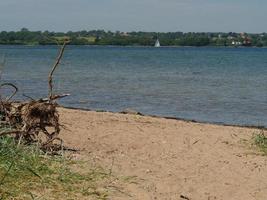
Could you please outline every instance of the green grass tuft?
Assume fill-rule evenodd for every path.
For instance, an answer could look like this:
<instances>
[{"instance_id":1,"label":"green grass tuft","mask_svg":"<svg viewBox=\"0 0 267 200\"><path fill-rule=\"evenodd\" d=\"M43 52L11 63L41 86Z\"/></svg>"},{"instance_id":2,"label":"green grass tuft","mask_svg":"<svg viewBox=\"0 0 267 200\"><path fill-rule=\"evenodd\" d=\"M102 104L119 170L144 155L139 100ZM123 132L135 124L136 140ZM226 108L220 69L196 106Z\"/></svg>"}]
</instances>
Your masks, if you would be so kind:
<instances>
[{"instance_id":1,"label":"green grass tuft","mask_svg":"<svg viewBox=\"0 0 267 200\"><path fill-rule=\"evenodd\" d=\"M265 154L267 155L267 137L262 130L260 133L256 134L254 134L253 139L253 144L258 148Z\"/></svg>"},{"instance_id":2,"label":"green grass tuft","mask_svg":"<svg viewBox=\"0 0 267 200\"><path fill-rule=\"evenodd\" d=\"M37 199L41 200L60 199L89 199L107 199L108 191L100 187L101 183L108 179L109 174L100 168L83 170L82 166L82 162L74 161L61 156L50 156L46 155L35 146L18 145L11 137L0 137L0 200L11 199L16 200Z\"/></svg>"}]
</instances>

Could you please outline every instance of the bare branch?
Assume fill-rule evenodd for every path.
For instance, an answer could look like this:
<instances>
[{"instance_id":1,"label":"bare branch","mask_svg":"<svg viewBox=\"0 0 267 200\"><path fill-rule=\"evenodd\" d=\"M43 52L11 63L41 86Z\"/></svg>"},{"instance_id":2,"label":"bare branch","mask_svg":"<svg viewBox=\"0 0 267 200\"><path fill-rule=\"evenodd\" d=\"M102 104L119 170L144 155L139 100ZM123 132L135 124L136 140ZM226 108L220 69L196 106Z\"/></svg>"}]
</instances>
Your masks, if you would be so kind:
<instances>
[{"instance_id":1,"label":"bare branch","mask_svg":"<svg viewBox=\"0 0 267 200\"><path fill-rule=\"evenodd\" d=\"M53 74L55 70L60 63L61 58L62 60L63 55L66 45L68 42L69 41L64 41L64 42L60 50L59 49L59 53L55 63L50 73L49 74L48 78L49 88L49 100L52 101L53 93L53 85L52 80Z\"/></svg>"},{"instance_id":2,"label":"bare branch","mask_svg":"<svg viewBox=\"0 0 267 200\"><path fill-rule=\"evenodd\" d=\"M4 67L6 63L5 55L3 55L0 63L0 80L2 77L2 75Z\"/></svg>"},{"instance_id":3,"label":"bare branch","mask_svg":"<svg viewBox=\"0 0 267 200\"><path fill-rule=\"evenodd\" d=\"M36 100L31 97L23 93L22 96L23 96L33 101L34 101Z\"/></svg>"},{"instance_id":4,"label":"bare branch","mask_svg":"<svg viewBox=\"0 0 267 200\"><path fill-rule=\"evenodd\" d=\"M15 90L11 96L6 99L6 101L8 101L15 96L15 95L18 91L18 89L14 84L10 83L4 83L0 85L0 89L1 88L4 86L10 86L14 88Z\"/></svg>"},{"instance_id":5,"label":"bare branch","mask_svg":"<svg viewBox=\"0 0 267 200\"><path fill-rule=\"evenodd\" d=\"M17 130L10 130L12 131L8 131L0 132L0 136L3 136L8 135L21 133L21 131Z\"/></svg>"},{"instance_id":6,"label":"bare branch","mask_svg":"<svg viewBox=\"0 0 267 200\"><path fill-rule=\"evenodd\" d=\"M52 95L52 96L50 99L46 98L40 100L42 101L50 101L62 98L69 96L71 95L69 94L64 94L60 95Z\"/></svg>"}]
</instances>

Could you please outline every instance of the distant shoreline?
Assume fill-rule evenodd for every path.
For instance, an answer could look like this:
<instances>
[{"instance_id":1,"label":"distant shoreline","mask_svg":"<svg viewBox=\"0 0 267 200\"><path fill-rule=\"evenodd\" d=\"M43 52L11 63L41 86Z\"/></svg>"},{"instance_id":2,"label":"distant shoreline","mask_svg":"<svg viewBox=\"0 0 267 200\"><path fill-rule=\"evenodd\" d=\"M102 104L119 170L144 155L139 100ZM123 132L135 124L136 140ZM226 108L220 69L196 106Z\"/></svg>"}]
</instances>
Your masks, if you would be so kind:
<instances>
[{"instance_id":1,"label":"distant shoreline","mask_svg":"<svg viewBox=\"0 0 267 200\"><path fill-rule=\"evenodd\" d=\"M102 30L76 31L61 32L41 31L31 31L26 28L23 28L18 31L0 31L0 44L15 45L15 44L30 45L56 45L68 39L70 45L104 45L127 46L154 46L158 40L161 46L229 46L233 47L238 46L255 46L260 47L267 46L267 33L245 33L227 32L229 33L221 32L150 32L144 32L140 31L124 32L118 31L114 32Z\"/></svg>"},{"instance_id":2,"label":"distant shoreline","mask_svg":"<svg viewBox=\"0 0 267 200\"><path fill-rule=\"evenodd\" d=\"M158 47L142 45L103 45L91 44L93 45L87 44L70 44L67 46L79 46L98 47L131 47L135 48L142 47L159 49L164 48L205 48L209 47L216 48L225 48L236 49L240 48L244 49L249 48L254 48L263 49L267 48L267 46L260 47L256 46L237 46L239 47L231 46L218 46L214 45L200 46L179 46L175 45L171 46L162 46ZM15 44L9 43L11 44L0 44L0 46L23 46L28 47L47 46L57 46L59 45L53 44L32 44L34 45L28 44Z\"/></svg>"}]
</instances>

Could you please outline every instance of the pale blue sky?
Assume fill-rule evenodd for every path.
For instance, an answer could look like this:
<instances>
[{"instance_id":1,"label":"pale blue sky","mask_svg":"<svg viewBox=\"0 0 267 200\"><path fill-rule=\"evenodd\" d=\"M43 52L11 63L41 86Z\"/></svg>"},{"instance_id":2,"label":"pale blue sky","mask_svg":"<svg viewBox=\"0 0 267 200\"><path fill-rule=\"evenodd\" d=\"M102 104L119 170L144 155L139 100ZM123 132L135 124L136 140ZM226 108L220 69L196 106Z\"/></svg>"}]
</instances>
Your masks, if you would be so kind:
<instances>
[{"instance_id":1,"label":"pale blue sky","mask_svg":"<svg viewBox=\"0 0 267 200\"><path fill-rule=\"evenodd\" d=\"M117 30L126 31L156 31L160 32L175 31L180 31L187 32L192 31L215 32L219 31L228 32L232 31L239 32L267 32L267 0L0 0L0 31L5 30L17 30L23 27L27 27L31 30L45 30L56 31L104 29L113 31Z\"/></svg>"}]
</instances>

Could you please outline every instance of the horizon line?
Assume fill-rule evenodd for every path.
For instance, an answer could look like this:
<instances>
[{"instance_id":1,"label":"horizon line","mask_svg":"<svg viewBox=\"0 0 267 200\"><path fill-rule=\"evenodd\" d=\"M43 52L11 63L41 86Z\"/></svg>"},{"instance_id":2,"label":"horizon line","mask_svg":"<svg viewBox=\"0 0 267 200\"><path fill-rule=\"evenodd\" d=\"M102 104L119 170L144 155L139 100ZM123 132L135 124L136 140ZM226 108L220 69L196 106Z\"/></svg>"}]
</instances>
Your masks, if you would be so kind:
<instances>
[{"instance_id":1,"label":"horizon line","mask_svg":"<svg viewBox=\"0 0 267 200\"><path fill-rule=\"evenodd\" d=\"M123 33L141 32L146 33L184 33L235 33L242 34L240 33L251 34L266 34L267 32L263 31L264 32L245 32L225 31L179 31L181 30L173 31L153 31L137 30L125 31L117 30L113 31L115 30L100 29L102 28L96 29L89 29L71 30L65 31L47 30L34 30L24 27L14 30L0 30L0 32L19 32L23 30L23 29L27 29L27 31L32 32L46 32L46 31L50 32L61 33L75 32L88 31L86 32L95 31L100 31L116 33L116 32Z\"/></svg>"}]
</instances>

